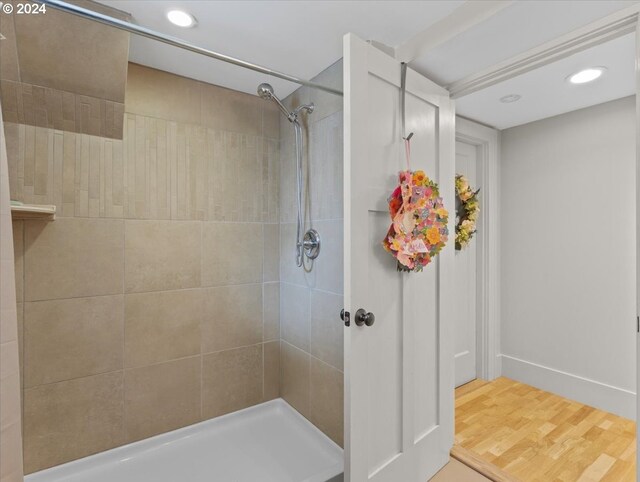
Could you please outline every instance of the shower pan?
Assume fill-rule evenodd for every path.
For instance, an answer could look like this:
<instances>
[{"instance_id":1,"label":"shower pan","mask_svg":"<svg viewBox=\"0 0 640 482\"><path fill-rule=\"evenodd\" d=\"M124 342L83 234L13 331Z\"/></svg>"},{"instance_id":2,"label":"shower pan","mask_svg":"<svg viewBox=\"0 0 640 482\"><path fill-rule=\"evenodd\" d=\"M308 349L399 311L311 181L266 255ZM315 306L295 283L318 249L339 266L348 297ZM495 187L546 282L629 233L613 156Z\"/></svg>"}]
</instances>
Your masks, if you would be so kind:
<instances>
[{"instance_id":1,"label":"shower pan","mask_svg":"<svg viewBox=\"0 0 640 482\"><path fill-rule=\"evenodd\" d=\"M243 482L341 482L343 478L343 450L280 398L239 411L166 433L29 475L25 478L25 482L138 482L142 481L169 482L183 481L188 482L228 481Z\"/></svg>"},{"instance_id":2,"label":"shower pan","mask_svg":"<svg viewBox=\"0 0 640 482\"><path fill-rule=\"evenodd\" d=\"M302 168L303 146L302 129L299 119L300 113L305 113L309 114L313 113L315 107L313 103L300 105L291 112L285 107L279 98L275 95L273 87L267 83L263 83L258 86L257 93L262 99L274 101L288 120L293 124L295 132L296 176L297 198L297 217L296 240L296 263L298 267L302 267L304 260L304 256L312 260L316 259L319 255L320 251L321 242L319 233L314 229L309 229L302 235L304 228L303 176Z\"/></svg>"}]
</instances>

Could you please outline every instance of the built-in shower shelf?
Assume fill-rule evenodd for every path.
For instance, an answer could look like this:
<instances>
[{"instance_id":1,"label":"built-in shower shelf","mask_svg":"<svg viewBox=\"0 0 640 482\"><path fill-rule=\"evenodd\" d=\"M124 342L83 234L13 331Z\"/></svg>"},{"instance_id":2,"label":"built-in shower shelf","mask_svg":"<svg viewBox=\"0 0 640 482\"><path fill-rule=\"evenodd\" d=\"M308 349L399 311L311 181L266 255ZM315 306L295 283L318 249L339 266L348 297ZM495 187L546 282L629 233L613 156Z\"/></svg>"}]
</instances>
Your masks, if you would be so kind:
<instances>
[{"instance_id":1,"label":"built-in shower shelf","mask_svg":"<svg viewBox=\"0 0 640 482\"><path fill-rule=\"evenodd\" d=\"M11 205L12 220L55 220L56 206L54 205L45 205L24 204L20 205Z\"/></svg>"}]
</instances>

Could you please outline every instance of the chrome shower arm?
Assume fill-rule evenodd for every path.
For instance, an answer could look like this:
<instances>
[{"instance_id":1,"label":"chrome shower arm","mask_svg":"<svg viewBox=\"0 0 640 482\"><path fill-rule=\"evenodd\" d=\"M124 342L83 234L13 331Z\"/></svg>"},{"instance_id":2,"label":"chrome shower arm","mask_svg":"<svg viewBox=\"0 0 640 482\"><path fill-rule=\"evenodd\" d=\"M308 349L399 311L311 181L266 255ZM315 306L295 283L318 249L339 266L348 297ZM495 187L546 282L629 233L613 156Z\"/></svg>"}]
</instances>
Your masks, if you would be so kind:
<instances>
[{"instance_id":1,"label":"chrome shower arm","mask_svg":"<svg viewBox=\"0 0 640 482\"><path fill-rule=\"evenodd\" d=\"M295 115L294 117L293 113L289 112L277 96L273 95L272 100L276 103L287 119L292 123L295 119Z\"/></svg>"}]
</instances>

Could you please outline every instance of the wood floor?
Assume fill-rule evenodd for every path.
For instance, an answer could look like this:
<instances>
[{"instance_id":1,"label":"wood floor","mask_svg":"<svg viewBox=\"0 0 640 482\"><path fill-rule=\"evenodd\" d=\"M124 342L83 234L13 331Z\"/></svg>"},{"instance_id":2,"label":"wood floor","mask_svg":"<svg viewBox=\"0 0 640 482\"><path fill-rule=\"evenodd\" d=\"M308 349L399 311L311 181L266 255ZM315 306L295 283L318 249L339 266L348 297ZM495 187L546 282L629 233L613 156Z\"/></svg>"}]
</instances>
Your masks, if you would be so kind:
<instances>
[{"instance_id":1,"label":"wood floor","mask_svg":"<svg viewBox=\"0 0 640 482\"><path fill-rule=\"evenodd\" d=\"M636 427L633 421L590 407L506 378L500 378L492 382L477 380L456 389L456 430L455 443L500 468L515 479L525 482L585 481L635 482Z\"/></svg>"}]
</instances>

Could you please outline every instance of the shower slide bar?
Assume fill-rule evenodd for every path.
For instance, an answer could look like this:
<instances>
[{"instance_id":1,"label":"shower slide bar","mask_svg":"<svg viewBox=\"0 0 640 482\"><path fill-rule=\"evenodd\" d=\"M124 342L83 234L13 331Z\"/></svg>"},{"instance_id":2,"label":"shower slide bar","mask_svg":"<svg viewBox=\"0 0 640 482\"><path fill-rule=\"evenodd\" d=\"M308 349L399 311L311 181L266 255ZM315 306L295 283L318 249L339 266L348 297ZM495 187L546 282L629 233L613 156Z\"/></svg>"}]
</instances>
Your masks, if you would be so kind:
<instances>
[{"instance_id":1,"label":"shower slide bar","mask_svg":"<svg viewBox=\"0 0 640 482\"><path fill-rule=\"evenodd\" d=\"M115 18L59 0L37 0L38 2L59 10L126 31L164 43L172 46L203 55L208 57L291 82L325 91L333 94L343 96L343 91L306 80L223 54L204 48L195 45L175 37L171 36L125 21Z\"/></svg>"}]
</instances>

